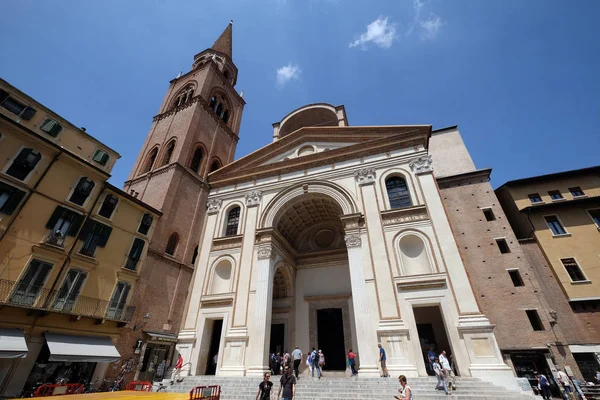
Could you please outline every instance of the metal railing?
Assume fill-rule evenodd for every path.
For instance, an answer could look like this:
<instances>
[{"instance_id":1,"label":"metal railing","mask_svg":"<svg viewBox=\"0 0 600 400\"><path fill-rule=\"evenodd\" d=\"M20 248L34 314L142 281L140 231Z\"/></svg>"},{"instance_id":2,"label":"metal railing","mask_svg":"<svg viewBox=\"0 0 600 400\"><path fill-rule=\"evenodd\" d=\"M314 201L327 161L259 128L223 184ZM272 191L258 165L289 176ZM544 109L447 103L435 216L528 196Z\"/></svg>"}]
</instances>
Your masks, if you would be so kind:
<instances>
[{"instance_id":1,"label":"metal railing","mask_svg":"<svg viewBox=\"0 0 600 400\"><path fill-rule=\"evenodd\" d=\"M80 316L124 322L130 322L136 307L128 306L114 302L78 295L62 290L51 290L38 286L0 279L0 304L4 304L19 307L44 310L52 312L57 312Z\"/></svg>"}]
</instances>

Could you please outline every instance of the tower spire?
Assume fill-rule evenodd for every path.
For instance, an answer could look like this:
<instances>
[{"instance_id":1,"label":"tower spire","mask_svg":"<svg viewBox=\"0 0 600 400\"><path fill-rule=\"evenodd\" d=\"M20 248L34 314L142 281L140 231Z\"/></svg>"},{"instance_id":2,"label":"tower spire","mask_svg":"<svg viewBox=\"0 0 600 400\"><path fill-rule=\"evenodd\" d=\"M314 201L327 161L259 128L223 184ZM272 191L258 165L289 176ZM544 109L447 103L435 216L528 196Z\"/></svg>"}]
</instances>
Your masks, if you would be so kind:
<instances>
[{"instance_id":1,"label":"tower spire","mask_svg":"<svg viewBox=\"0 0 600 400\"><path fill-rule=\"evenodd\" d=\"M211 49L222 53L227 55L232 60L232 27L233 21L232 19L228 25L219 37L214 43Z\"/></svg>"}]
</instances>

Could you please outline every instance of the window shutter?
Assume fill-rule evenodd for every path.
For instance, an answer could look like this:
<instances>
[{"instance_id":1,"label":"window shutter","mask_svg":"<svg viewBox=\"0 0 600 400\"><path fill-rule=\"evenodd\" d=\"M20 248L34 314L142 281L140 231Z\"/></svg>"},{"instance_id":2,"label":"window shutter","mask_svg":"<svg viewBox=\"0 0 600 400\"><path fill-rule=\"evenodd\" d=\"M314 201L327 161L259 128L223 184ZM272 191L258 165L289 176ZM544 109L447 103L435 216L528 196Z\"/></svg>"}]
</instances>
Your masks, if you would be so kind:
<instances>
[{"instance_id":1,"label":"window shutter","mask_svg":"<svg viewBox=\"0 0 600 400\"><path fill-rule=\"evenodd\" d=\"M62 129L62 127L60 124L56 123L55 124L51 129L50 128L49 134L55 137L59 134Z\"/></svg>"},{"instance_id":2,"label":"window shutter","mask_svg":"<svg viewBox=\"0 0 600 400\"><path fill-rule=\"evenodd\" d=\"M1 103L8 98L9 94L9 93L1 89L0 90L0 103Z\"/></svg>"},{"instance_id":3,"label":"window shutter","mask_svg":"<svg viewBox=\"0 0 600 400\"><path fill-rule=\"evenodd\" d=\"M17 207L23 198L25 196L26 192L19 190L15 189L13 193L11 195L9 199L5 204L2 211L4 214L11 215Z\"/></svg>"},{"instance_id":4,"label":"window shutter","mask_svg":"<svg viewBox=\"0 0 600 400\"><path fill-rule=\"evenodd\" d=\"M66 209L58 205L48 221L46 225L46 228L51 229L53 229L57 222L60 217L65 213Z\"/></svg>"},{"instance_id":5,"label":"window shutter","mask_svg":"<svg viewBox=\"0 0 600 400\"><path fill-rule=\"evenodd\" d=\"M67 235L72 236L76 236L77 232L81 226L82 223L84 219L84 216L73 212L73 216L72 223L68 230Z\"/></svg>"},{"instance_id":6,"label":"window shutter","mask_svg":"<svg viewBox=\"0 0 600 400\"><path fill-rule=\"evenodd\" d=\"M36 111L34 108L28 106L28 107L25 108L21 114L21 118L25 120L29 120L35 115Z\"/></svg>"},{"instance_id":7,"label":"window shutter","mask_svg":"<svg viewBox=\"0 0 600 400\"><path fill-rule=\"evenodd\" d=\"M87 236L91 231L94 224L94 221L90 219L88 219L84 224L79 234L79 239L81 240L85 240Z\"/></svg>"},{"instance_id":8,"label":"window shutter","mask_svg":"<svg viewBox=\"0 0 600 400\"><path fill-rule=\"evenodd\" d=\"M106 165L106 163L107 163L109 159L109 155L106 153L104 153L100 162L102 165Z\"/></svg>"},{"instance_id":9,"label":"window shutter","mask_svg":"<svg viewBox=\"0 0 600 400\"><path fill-rule=\"evenodd\" d=\"M98 246L101 247L105 247L110 236L112 231L112 227L107 226L103 224L102 232L99 239Z\"/></svg>"},{"instance_id":10,"label":"window shutter","mask_svg":"<svg viewBox=\"0 0 600 400\"><path fill-rule=\"evenodd\" d=\"M141 239L137 238L135 238L133 245L129 254L130 259L138 261L141 257L141 255L145 245L145 241Z\"/></svg>"}]
</instances>

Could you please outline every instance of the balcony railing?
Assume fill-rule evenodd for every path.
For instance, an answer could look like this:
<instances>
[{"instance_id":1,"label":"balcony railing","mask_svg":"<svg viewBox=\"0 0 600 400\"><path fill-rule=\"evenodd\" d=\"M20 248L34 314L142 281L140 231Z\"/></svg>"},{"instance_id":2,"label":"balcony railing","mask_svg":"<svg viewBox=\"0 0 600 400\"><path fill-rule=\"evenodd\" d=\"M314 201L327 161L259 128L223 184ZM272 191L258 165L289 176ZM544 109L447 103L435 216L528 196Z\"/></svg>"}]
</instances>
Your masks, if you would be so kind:
<instances>
[{"instance_id":1,"label":"balcony railing","mask_svg":"<svg viewBox=\"0 0 600 400\"><path fill-rule=\"evenodd\" d=\"M54 232L49 232L44 239L44 243L59 247L64 247L64 245L66 237L61 231L58 231Z\"/></svg>"},{"instance_id":2,"label":"balcony railing","mask_svg":"<svg viewBox=\"0 0 600 400\"><path fill-rule=\"evenodd\" d=\"M0 280L0 304L12 305L12 306L43 310L62 313L79 316L110 320L121 322L129 322L132 318L135 308L134 306L128 306L109 301L78 295L60 290L50 290L39 286L23 284L23 283L5 280Z\"/></svg>"}]
</instances>

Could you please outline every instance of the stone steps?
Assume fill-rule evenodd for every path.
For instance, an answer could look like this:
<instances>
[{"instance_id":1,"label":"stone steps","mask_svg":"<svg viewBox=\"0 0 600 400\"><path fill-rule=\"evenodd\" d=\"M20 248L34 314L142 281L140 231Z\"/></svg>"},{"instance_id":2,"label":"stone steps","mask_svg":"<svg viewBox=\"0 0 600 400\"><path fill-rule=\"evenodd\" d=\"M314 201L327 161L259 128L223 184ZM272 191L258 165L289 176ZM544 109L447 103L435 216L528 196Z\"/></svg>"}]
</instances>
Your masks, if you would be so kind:
<instances>
[{"instance_id":1,"label":"stone steps","mask_svg":"<svg viewBox=\"0 0 600 400\"><path fill-rule=\"evenodd\" d=\"M355 377L349 378L341 377L317 379L305 376L301 376L296 387L296 395L295 400L318 400L322 399L337 400L360 399L388 400L398 393L400 386L396 378L365 378ZM183 382L170 385L168 380L163 381L169 392L188 393L194 386L221 385L221 400L254 400L258 389L258 384L263 380L259 377L226 377L204 376L193 376L185 378ZM456 377L457 390L451 391L452 397L462 400L490 400L495 399L506 400L510 399L531 400L530 396L510 391L475 378L466 378ZM444 392L434 389L437 381L434 377L421 377L417 378L409 378L409 383L413 391L415 398L429 400L441 399L447 397ZM273 376L274 388L274 395L279 389L279 382L280 376Z\"/></svg>"}]
</instances>

